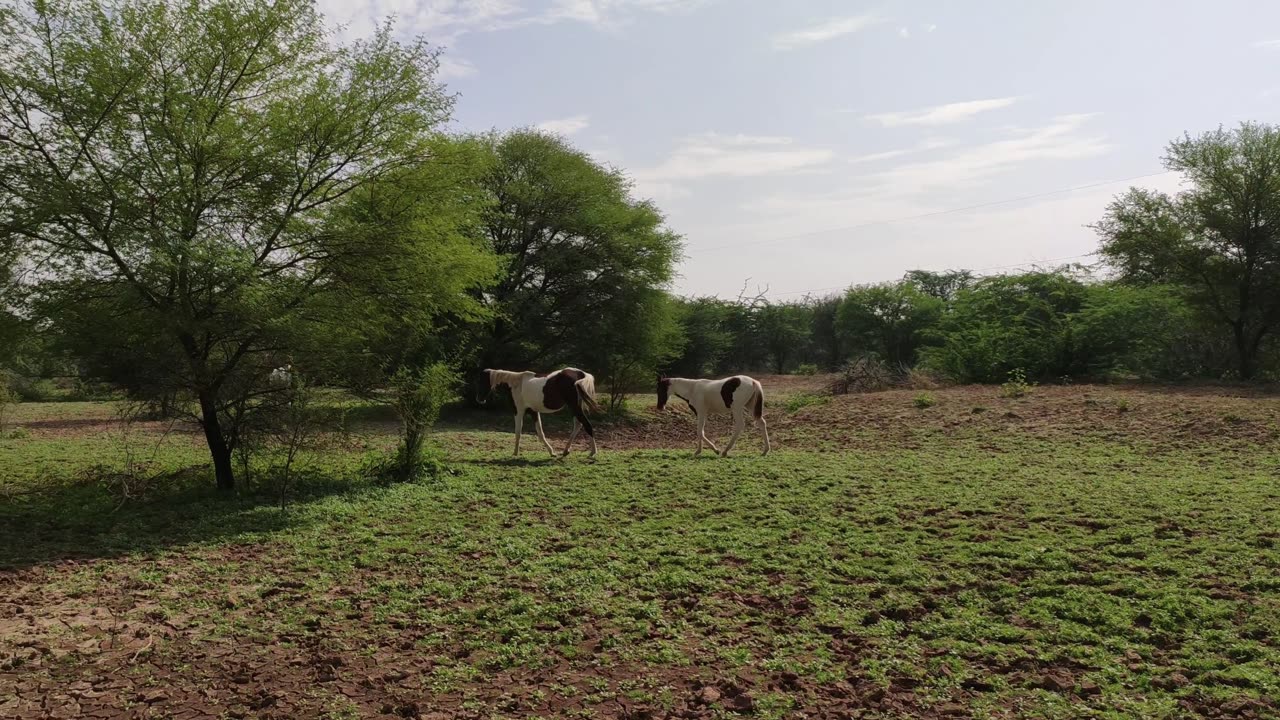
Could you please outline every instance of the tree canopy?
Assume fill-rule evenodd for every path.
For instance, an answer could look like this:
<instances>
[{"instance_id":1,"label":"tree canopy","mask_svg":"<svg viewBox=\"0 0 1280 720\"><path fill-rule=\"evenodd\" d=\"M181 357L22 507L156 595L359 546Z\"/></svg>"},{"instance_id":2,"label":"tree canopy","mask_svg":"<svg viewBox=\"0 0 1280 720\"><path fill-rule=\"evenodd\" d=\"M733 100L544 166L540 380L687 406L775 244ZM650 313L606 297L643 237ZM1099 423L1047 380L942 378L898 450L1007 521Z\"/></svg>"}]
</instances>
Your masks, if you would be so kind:
<instances>
[{"instance_id":1,"label":"tree canopy","mask_svg":"<svg viewBox=\"0 0 1280 720\"><path fill-rule=\"evenodd\" d=\"M232 394L247 392L289 349L316 298L340 284L332 282L349 259L401 253L400 244L376 233L356 232L335 211L353 193L432 159L432 135L449 114L452 100L436 81L437 55L421 41L401 45L384 26L369 40L334 48L311 2L302 0L172 3L161 0L32 0L6 9L0 17L0 186L7 198L0 210L0 229L20 239L22 254L43 269L37 292L55 324L66 324L77 338L93 323L96 337L128 343L135 361L196 398L220 488L235 484L229 455L236 439L224 413Z\"/></svg>"},{"instance_id":2,"label":"tree canopy","mask_svg":"<svg viewBox=\"0 0 1280 720\"><path fill-rule=\"evenodd\" d=\"M1173 283L1186 288L1189 297L1199 309L1229 329L1233 337L1237 374L1244 379L1252 378L1257 369L1259 352L1280 322L1280 127L1247 122L1232 130L1221 129L1197 136L1187 135L1167 146L1165 167L1184 174L1191 186L1175 196L1134 188L1111 203L1103 219L1095 227L1102 239L1102 252L1128 283Z\"/></svg>"},{"instance_id":3,"label":"tree canopy","mask_svg":"<svg viewBox=\"0 0 1280 720\"><path fill-rule=\"evenodd\" d=\"M484 294L484 302L496 317L486 338L481 339L480 362L487 367L539 368L598 355L596 334L584 330L586 326L606 328L632 317L662 317L660 313L638 310L636 303L657 302L648 290L663 289L671 279L680 248L680 237L665 227L663 216L652 203L631 198L628 179L620 172L601 165L557 136L525 130L485 137L492 157L484 182L491 199L482 224L491 249L502 259L505 268L498 282Z\"/></svg>"}]
</instances>

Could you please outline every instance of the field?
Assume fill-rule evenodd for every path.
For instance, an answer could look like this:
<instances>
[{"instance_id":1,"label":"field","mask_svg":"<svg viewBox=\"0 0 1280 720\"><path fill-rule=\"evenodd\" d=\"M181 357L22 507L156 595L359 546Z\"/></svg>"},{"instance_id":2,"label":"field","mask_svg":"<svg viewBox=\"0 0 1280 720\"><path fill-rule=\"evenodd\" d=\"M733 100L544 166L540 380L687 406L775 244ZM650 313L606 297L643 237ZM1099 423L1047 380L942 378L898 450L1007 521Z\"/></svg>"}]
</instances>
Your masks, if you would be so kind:
<instances>
[{"instance_id":1,"label":"field","mask_svg":"<svg viewBox=\"0 0 1280 720\"><path fill-rule=\"evenodd\" d=\"M298 496L282 512L269 492L216 497L198 438L188 428L148 422L122 432L108 403L20 404L0 456L0 717L544 718L1280 717L1280 397L1232 388L1038 387L1022 398L1004 397L998 387L968 387L822 398L812 394L817 380L764 378L775 453L762 459L758 437L744 434L734 457L692 459L692 417L686 412L652 413L653 398L636 398L626 419L601 422L599 461L587 462L583 446L565 461L551 461L527 433L524 458L512 460L510 415L454 413L435 436L449 459L435 480L382 486L361 475L365 454L391 446L394 427L375 412L353 409L347 431L304 457ZM162 484L124 501L104 483L127 449L149 472L174 471ZM547 426L555 446L567 436L566 417Z\"/></svg>"}]
</instances>

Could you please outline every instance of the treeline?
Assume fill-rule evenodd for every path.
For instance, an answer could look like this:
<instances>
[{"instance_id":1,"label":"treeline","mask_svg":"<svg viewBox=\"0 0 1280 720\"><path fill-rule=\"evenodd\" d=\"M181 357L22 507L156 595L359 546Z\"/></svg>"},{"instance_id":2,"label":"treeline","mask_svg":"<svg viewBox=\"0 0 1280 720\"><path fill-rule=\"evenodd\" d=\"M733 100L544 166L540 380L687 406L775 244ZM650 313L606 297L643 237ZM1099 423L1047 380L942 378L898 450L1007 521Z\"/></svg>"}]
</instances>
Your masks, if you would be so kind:
<instances>
[{"instance_id":1,"label":"treeline","mask_svg":"<svg viewBox=\"0 0 1280 720\"><path fill-rule=\"evenodd\" d=\"M1117 280L1100 280L1084 268L1072 267L979 278L966 271L913 271L897 282L852 287L845 294L775 303L759 298L728 301L714 298L680 299L677 311L685 343L665 365L671 375L710 376L742 371L805 373L833 371L854 359L874 357L896 373L918 368L950 382L1002 383L1014 370L1040 380L1173 380L1240 377L1229 331L1199 311L1187 288L1169 285L1136 285ZM1275 374L1279 358L1273 343L1262 345L1257 362L1263 376Z\"/></svg>"},{"instance_id":2,"label":"treeline","mask_svg":"<svg viewBox=\"0 0 1280 720\"><path fill-rule=\"evenodd\" d=\"M680 302L687 345L671 355L670 370L691 374L721 373L738 369L769 369L780 373L808 366L832 369L854 356L870 354L899 369L918 365L960 382L995 382L1016 369L1038 378L1194 378L1275 379L1280 368L1276 331L1280 324L1280 127L1247 122L1238 127L1179 138L1167 147L1164 166L1183 175L1186 188L1174 196L1136 188L1116 197L1093 228L1098 235L1105 280L1096 280L1076 270L1025 273L977 279L967 272L911 272L900 282L851 288L844 296L794 302L692 300Z\"/></svg>"},{"instance_id":3,"label":"treeline","mask_svg":"<svg viewBox=\"0 0 1280 720\"><path fill-rule=\"evenodd\" d=\"M1117 199L1097 226L1112 279L1099 283L1066 271L979 278L963 272L912 272L899 282L853 288L841 296L790 302L675 298L668 290L683 244L651 202L633 196L629 179L555 136L529 130L456 135L444 131L456 99L438 80L439 54L422 40L399 42L388 25L368 40L336 47L310 0L220 0L197 4L149 0L55 3L26 0L0 12L0 42L10 50L0 68L0 279L0 367L20 384L35 376L68 375L115 389L168 414L189 414L203 429L220 488L235 487L234 453L250 446L252 433L287 416L282 384L339 387L393 408L403 423L397 473L411 476L429 422L481 367L546 370L570 363L593 371L616 405L624 391L650 388L656 373L702 376L741 370L788 372L835 368L856 357L873 354L895 369L922 365L957 381L1000 381L1014 368L1036 377L1257 377L1275 370L1274 332L1280 313L1280 131L1252 124L1174 142L1166 163L1189 178L1189 190L1172 197L1135 190Z\"/></svg>"}]
</instances>

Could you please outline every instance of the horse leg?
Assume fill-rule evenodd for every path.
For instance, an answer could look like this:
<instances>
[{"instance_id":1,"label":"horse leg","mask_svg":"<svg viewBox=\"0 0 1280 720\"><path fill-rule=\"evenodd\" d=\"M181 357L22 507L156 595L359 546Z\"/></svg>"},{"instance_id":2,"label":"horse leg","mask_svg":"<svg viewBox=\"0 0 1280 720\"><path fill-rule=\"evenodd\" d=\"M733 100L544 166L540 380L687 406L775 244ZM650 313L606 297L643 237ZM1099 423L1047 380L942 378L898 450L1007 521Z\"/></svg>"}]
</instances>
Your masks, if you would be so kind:
<instances>
[{"instance_id":1,"label":"horse leg","mask_svg":"<svg viewBox=\"0 0 1280 720\"><path fill-rule=\"evenodd\" d=\"M575 402L570 406L577 422L580 423L587 434L590 442L590 448L589 457L594 458L597 453L597 446L593 427L582 409L580 402Z\"/></svg>"},{"instance_id":2,"label":"horse leg","mask_svg":"<svg viewBox=\"0 0 1280 720\"><path fill-rule=\"evenodd\" d=\"M575 416L574 421L573 429L561 457L568 455L573 444L581 428L581 424Z\"/></svg>"},{"instance_id":3,"label":"horse leg","mask_svg":"<svg viewBox=\"0 0 1280 720\"><path fill-rule=\"evenodd\" d=\"M729 453L736 443L745 426L745 412L740 410L733 413L734 421L734 431L730 440L721 454L722 457L727 457Z\"/></svg>"},{"instance_id":4,"label":"horse leg","mask_svg":"<svg viewBox=\"0 0 1280 720\"><path fill-rule=\"evenodd\" d=\"M707 437L707 420L703 420L703 426L700 431L703 435L704 441L707 441L707 445L712 448L712 452L716 452L717 456L719 453L719 449L713 441L712 443L712 438Z\"/></svg>"},{"instance_id":5,"label":"horse leg","mask_svg":"<svg viewBox=\"0 0 1280 720\"><path fill-rule=\"evenodd\" d=\"M541 418L541 413L535 412L536 424L536 429L537 435L554 458L555 455L554 450L548 441L545 435Z\"/></svg>"},{"instance_id":6,"label":"horse leg","mask_svg":"<svg viewBox=\"0 0 1280 720\"><path fill-rule=\"evenodd\" d=\"M699 413L697 417L697 425L698 445L694 457L698 457L703 449L703 443L710 447L713 453L719 453L719 448L705 435L706 418L704 414Z\"/></svg>"},{"instance_id":7,"label":"horse leg","mask_svg":"<svg viewBox=\"0 0 1280 720\"><path fill-rule=\"evenodd\" d=\"M524 409L519 409L515 418L515 431L516 435L514 456L518 457L520 453L520 445L522 430L524 419Z\"/></svg>"},{"instance_id":8,"label":"horse leg","mask_svg":"<svg viewBox=\"0 0 1280 720\"><path fill-rule=\"evenodd\" d=\"M760 417L758 421L763 436L764 448L763 456L767 456L771 450L771 445L767 428L767 424L764 418Z\"/></svg>"}]
</instances>

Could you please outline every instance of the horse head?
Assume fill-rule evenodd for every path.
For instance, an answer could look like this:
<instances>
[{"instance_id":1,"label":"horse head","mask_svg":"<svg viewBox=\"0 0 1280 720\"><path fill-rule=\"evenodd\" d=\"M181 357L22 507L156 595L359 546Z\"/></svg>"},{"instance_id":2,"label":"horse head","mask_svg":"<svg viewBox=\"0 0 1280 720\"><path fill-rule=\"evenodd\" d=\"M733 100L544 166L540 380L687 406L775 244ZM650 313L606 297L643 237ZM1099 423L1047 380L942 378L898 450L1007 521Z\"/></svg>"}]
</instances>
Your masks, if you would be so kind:
<instances>
[{"instance_id":1,"label":"horse head","mask_svg":"<svg viewBox=\"0 0 1280 720\"><path fill-rule=\"evenodd\" d=\"M477 404L484 404L492 392L491 373L491 369L483 369L474 373L472 383L475 394L475 400Z\"/></svg>"},{"instance_id":2,"label":"horse head","mask_svg":"<svg viewBox=\"0 0 1280 720\"><path fill-rule=\"evenodd\" d=\"M657 382L657 408L660 412L664 409L668 401L671 381L668 378L660 376Z\"/></svg>"}]
</instances>

